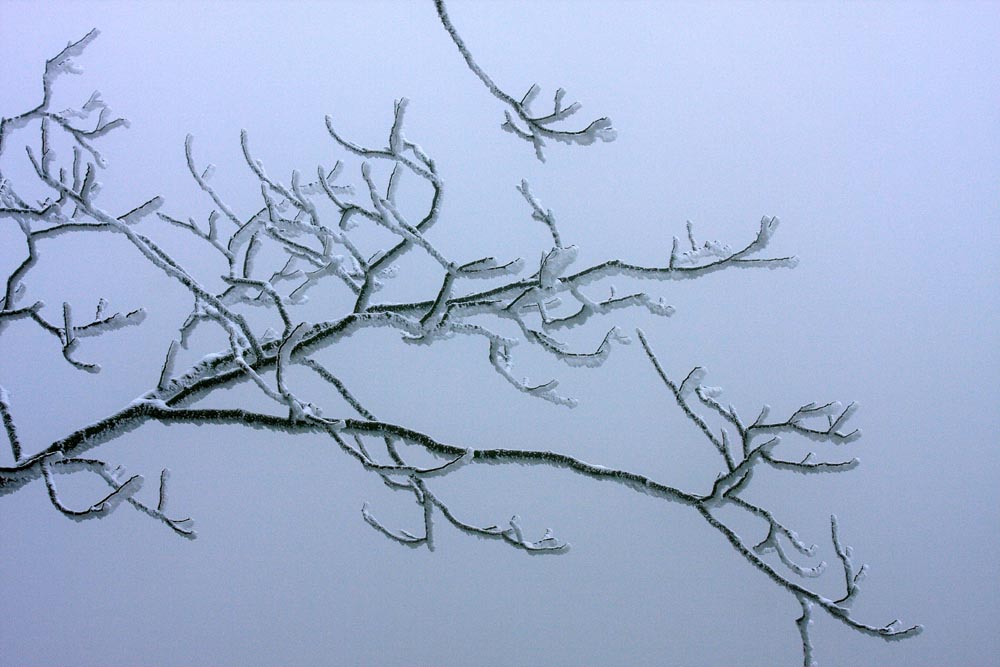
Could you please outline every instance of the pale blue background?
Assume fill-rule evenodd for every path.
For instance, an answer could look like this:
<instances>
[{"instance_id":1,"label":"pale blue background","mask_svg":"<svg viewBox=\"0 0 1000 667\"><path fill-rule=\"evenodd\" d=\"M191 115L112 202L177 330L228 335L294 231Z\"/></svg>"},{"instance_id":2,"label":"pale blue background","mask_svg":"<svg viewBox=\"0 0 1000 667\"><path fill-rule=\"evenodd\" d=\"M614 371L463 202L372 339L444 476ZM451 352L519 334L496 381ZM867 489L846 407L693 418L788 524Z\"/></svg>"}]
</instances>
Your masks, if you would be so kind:
<instances>
[{"instance_id":1,"label":"pale blue background","mask_svg":"<svg viewBox=\"0 0 1000 667\"><path fill-rule=\"evenodd\" d=\"M453 3L452 18L485 69L515 97L536 80L548 95L559 85L585 104L582 116L611 115L620 139L585 149L554 146L541 166L527 145L498 130L502 109L466 69L428 2L304 3L0 3L0 115L11 116L37 104L43 61L96 25L104 32L79 61L87 75L62 81L65 105L82 102L93 88L134 123L101 143L111 163L101 202L119 213L157 193L167 198L166 212L203 221L210 205L186 175L182 140L192 132L199 161L219 164L215 184L244 216L260 206L259 188L239 155L239 130L247 128L256 154L278 178L341 157L323 127L328 113L346 137L376 146L385 142L394 97L412 98L406 132L436 159L449 190L433 241L454 254L538 257L547 239L513 188L525 176L588 263L611 257L661 263L689 218L703 236L744 244L764 214L782 217L773 251L801 256L795 271L724 272L693 282L645 285L679 308L670 320L625 313L607 322L643 326L671 374L701 363L747 416L768 401L778 414L809 400L858 400L865 437L848 450L863 466L842 476L757 475L754 496L827 551L828 513L838 512L845 539L872 569L855 610L867 622L923 622L923 636L894 645L856 635L821 614L813 634L821 665L990 665L997 656L1000 390L997 348L1000 202L1000 9L996 3ZM391 525L418 529L418 509L322 442L236 428L143 427L97 452L154 481L161 465L173 468L172 506L195 517L200 537L191 543L125 507L106 520L72 523L49 506L40 482L0 501L1 661L11 665L378 665L801 665L795 599L772 585L690 511L607 485L540 468L468 467L435 486L467 517L490 524L518 512L533 535L549 526L575 546L564 556L537 558L439 526L435 553L392 545L362 522L362 500ZM555 374L582 405L573 412L518 394L489 368L481 342L460 340L424 348L404 347L388 332L354 337L329 353L330 363L379 416L467 446L551 447L599 464L632 468L693 490L711 483L715 463L657 383L638 346L618 348L600 370L570 369L521 351L519 371L541 381ZM33 449L117 408L155 384L163 351L190 303L120 240L107 234L48 248L27 284L52 318L62 299L88 310L101 294L122 310L145 304L151 313L144 326L84 342L78 356L105 366L97 377L69 369L52 340L21 322L0 337L0 382L10 390L26 448ZM393 296L433 295L437 273L415 270ZM3 274L21 257L7 234L0 239ZM172 251L210 272L212 268L175 238ZM20 154L5 155L4 174L26 174ZM234 404L253 392L239 389L215 402Z\"/></svg>"}]
</instances>

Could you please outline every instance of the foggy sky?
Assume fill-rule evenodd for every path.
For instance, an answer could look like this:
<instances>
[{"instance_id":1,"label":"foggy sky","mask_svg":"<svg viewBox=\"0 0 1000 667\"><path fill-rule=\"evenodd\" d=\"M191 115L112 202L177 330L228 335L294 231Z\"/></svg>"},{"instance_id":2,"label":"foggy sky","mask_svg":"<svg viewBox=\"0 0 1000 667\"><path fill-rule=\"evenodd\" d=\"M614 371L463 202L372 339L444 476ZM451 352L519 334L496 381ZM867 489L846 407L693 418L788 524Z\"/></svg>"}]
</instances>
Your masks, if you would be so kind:
<instances>
[{"instance_id":1,"label":"foggy sky","mask_svg":"<svg viewBox=\"0 0 1000 667\"><path fill-rule=\"evenodd\" d=\"M690 219L698 236L740 246L751 240L763 215L782 219L770 253L800 257L796 269L726 270L700 279L640 285L678 308L671 318L619 311L574 333L573 342L592 349L611 325L644 329L669 373L680 378L697 364L749 420L768 402L776 416L810 401L857 401L863 438L830 454L862 461L855 471L824 476L771 471L757 475L748 496L776 513L831 564L820 589L839 597L839 570L829 539L829 514L838 514L843 538L872 570L853 609L865 623L924 623L924 635L895 644L857 635L818 611L813 637L820 665L988 665L997 653L998 449L1000 270L1000 82L995 74L1000 7L993 3L449 3L453 21L484 69L514 98L539 83L539 109L559 86L584 105L578 123L607 114L620 132L616 142L581 148L551 144L541 165L529 145L502 131L503 108L471 74L437 21L432 2L226 3L6 2L0 4L0 116L12 116L38 104L44 61L95 26L103 32L79 59L85 76L60 78L61 105L82 104L94 89L132 125L99 143L108 161L100 203L119 213L159 193L169 214L204 222L212 205L186 172L183 144L190 132L199 162L218 165L213 183L242 217L261 208L260 188L240 154L240 129L275 178L342 159L355 181L359 164L336 147L323 126L327 114L344 137L370 146L385 144L395 98L411 98L405 133L437 161L445 186L442 218L430 237L445 252L471 259L487 254L535 262L551 241L514 188L524 177L557 218L564 240L580 247L579 267L610 258L661 265ZM438 520L435 552L393 544L361 520L362 501L389 526L420 530L419 507L320 439L220 426L151 425L91 452L151 480L171 467L173 512L194 517L200 537L190 542L126 506L101 521L70 522L49 504L41 481L0 500L0 559L7 566L0 612L2 663L13 665L542 665L801 665L797 601L750 566L690 509L550 468L472 465L434 482L436 490L469 522L503 524L516 513L535 540L548 528L574 545L566 555L536 557L460 533ZM376 329L325 350L323 358L377 415L463 446L548 448L704 493L714 481L713 451L683 417L637 345L617 346L600 369L574 369L519 348L516 371L581 399L573 411L518 393L492 370L480 339L405 346L390 332ZM164 351L191 307L188 296L109 233L48 244L26 281L29 302L44 298L50 320L64 299L88 311L102 295L118 310L148 309L144 324L83 342L77 355L104 367L97 376L69 368L53 339L22 320L0 335L0 383L9 390L22 440L31 452L119 408L156 384ZM415 262L386 292L393 299L433 298L440 278L431 264ZM213 266L200 249L161 229L176 255L205 273ZM9 152L0 167L6 177L29 179L30 167L21 153ZM243 385L212 398L211 406L260 401ZM5 229L0 244L3 276L22 258ZM84 505L99 488L67 483L68 497ZM225 347L206 333L200 353ZM763 539L749 523L745 540Z\"/></svg>"}]
</instances>

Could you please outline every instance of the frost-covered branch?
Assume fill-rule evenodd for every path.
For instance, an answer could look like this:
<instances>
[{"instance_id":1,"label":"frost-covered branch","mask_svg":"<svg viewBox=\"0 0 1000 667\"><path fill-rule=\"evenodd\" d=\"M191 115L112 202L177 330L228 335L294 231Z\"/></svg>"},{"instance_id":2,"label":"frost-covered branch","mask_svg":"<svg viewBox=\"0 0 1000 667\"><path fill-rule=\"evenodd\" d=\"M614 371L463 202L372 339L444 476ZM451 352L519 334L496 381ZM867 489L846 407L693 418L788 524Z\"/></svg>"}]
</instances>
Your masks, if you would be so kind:
<instances>
[{"instance_id":1,"label":"frost-covered branch","mask_svg":"<svg viewBox=\"0 0 1000 667\"><path fill-rule=\"evenodd\" d=\"M10 398L6 389L0 385L0 414L12 453L15 462L20 461L22 454L22 450L10 404Z\"/></svg>"},{"instance_id":2,"label":"frost-covered branch","mask_svg":"<svg viewBox=\"0 0 1000 667\"><path fill-rule=\"evenodd\" d=\"M447 499L436 480L478 464L533 465L618 484L636 492L696 510L748 563L799 600L803 613L797 622L807 666L813 662L810 620L821 609L858 632L895 640L919 633L921 627L871 626L854 619L849 606L866 571L842 542L836 518L831 518L831 540L847 589L834 601L799 581L820 578L830 567L780 516L782 511L761 506L746 498L758 465L807 474L846 471L859 464L834 452L858 439L860 431L847 426L857 404L806 403L784 418L772 418L766 404L751 423L721 400L721 389L703 384L707 372L698 366L678 382L665 370L642 330L637 335L666 393L720 458L718 474L693 489L683 489L637 471L606 467L556 451L459 445L376 414L319 358L322 350L377 328L393 330L409 345L433 345L464 335L482 345L485 372L496 372L518 392L563 406L575 406L576 399L558 392L559 377L531 378L520 366L517 350L529 345L571 368L600 366L631 339L613 322L592 331L585 344L570 344L567 331L632 309L668 317L674 310L663 297L642 291L618 292L612 280L669 282L699 278L729 268L792 267L796 258L765 254L779 220L765 215L750 240L740 245L698 240L689 221L685 238L664 239L660 263L646 265L615 259L581 267L579 250L525 179L515 187L527 205L526 216L545 228L545 243L517 255L462 256L429 232L446 218L442 200L446 180L434 159L405 133L406 98L396 101L384 146L368 146L343 138L328 116L325 127L344 160L275 176L253 152L248 131L240 132L240 148L261 200L244 216L212 182L216 165L199 166L190 134L182 146L192 181L206 197L207 212L167 212L174 206L158 196L137 197L137 204L116 215L98 204L105 161L94 144L109 131L126 126L95 93L79 109L51 112L52 86L60 74L79 72L72 62L97 35L95 30L48 61L42 79L42 102L33 110L0 122L0 159L14 132L36 130L26 155L48 197L31 203L0 170L0 221L12 221L23 242L22 259L7 275L0 303L0 330L24 322L57 340L62 357L75 368L96 373L100 365L86 354L81 341L143 322L145 309L113 314L101 296L84 305L63 301L55 315L31 295L42 245L53 239L106 232L124 237L140 257L166 275L193 303L150 375L148 390L111 413L48 443L26 443L15 424L15 388L0 387L0 413L14 461L0 468L0 497L41 479L57 511L74 519L104 517L125 504L193 539L192 521L166 515L168 470L162 470L156 500L143 499L142 478L83 455L146 424L191 424L262 428L289 435L314 434L381 480L387 489L408 494L419 508L418 528L391 526L377 518L377 503L362 503L362 519L385 537L411 547L434 547L435 522L533 554L560 554L570 545L550 532L527 536L513 508L501 518L473 519ZM434 1L442 23L477 78L510 109L503 128L531 142L541 160L546 139L582 144L615 137L609 120L601 118L578 132L552 129L580 107L563 103L560 89L551 114L533 117L528 106L538 87L519 101L504 93L475 62L439 0ZM400 303L386 298L384 287L403 273L400 259L409 254L434 270L435 288L422 299ZM60 493L57 475L96 473L111 490L83 507L72 507ZM278 414L200 406L203 400L237 384L254 388ZM185 266L157 240L165 227L174 227L215 262L210 268ZM747 514L760 523L762 536L748 543L716 515L723 506ZM312 304L307 320L303 306L321 284L345 294L349 308ZM226 342L221 349L195 349L194 330L202 325L215 327ZM810 450L801 458L789 454L781 438L804 440ZM296 366L306 367L324 381L319 389L300 381ZM69 144L68 162L60 162L54 144ZM94 127L78 125L94 111L99 115ZM195 362L181 365L182 352L194 352ZM402 202L400 192L422 193ZM400 189L410 179L417 188ZM410 458L413 448L426 458Z\"/></svg>"},{"instance_id":3,"label":"frost-covered branch","mask_svg":"<svg viewBox=\"0 0 1000 667\"><path fill-rule=\"evenodd\" d=\"M531 106L541 89L533 83L519 101L502 90L478 64L451 21L444 0L434 0L440 21L455 44L470 70L478 77L492 95L509 107L505 114L505 122L500 126L505 130L532 144L537 158L545 162L544 148L548 139L568 144L589 145L598 140L610 142L618 136L610 118L604 117L598 118L579 130L560 130L549 127L575 114L582 106L576 102L565 104L565 90L559 88L554 95L552 111L543 115L534 115Z\"/></svg>"},{"instance_id":4,"label":"frost-covered branch","mask_svg":"<svg viewBox=\"0 0 1000 667\"><path fill-rule=\"evenodd\" d=\"M708 523L725 536L738 553L777 584L794 595L802 606L802 615L796 621L802 643L805 667L815 665L813 648L809 633L813 609L818 607L856 631L888 640L897 640L917 635L924 629L919 625L902 628L896 620L884 626L874 626L855 620L848 605L859 591L858 584L864 576L866 567L855 570L851 549L841 544L836 516L831 516L831 539L834 550L842 565L846 588L844 596L837 600L831 600L813 589L795 581L761 557L768 554L775 554L782 568L799 578L814 579L821 577L827 569L826 560L803 566L788 553L786 544L801 556L815 558L819 546L803 543L796 532L777 519L775 514L746 500L739 495L749 488L756 465L763 461L777 468L803 472L833 472L850 470L859 464L856 458L845 461L816 460L817 456L813 451L799 462L777 458L771 453L781 442L776 435L759 444L754 441L755 435L783 432L799 435L821 444L841 445L861 437L858 429L845 433L839 430L856 409L854 402L842 410L839 403L806 403L785 420L776 422L766 421L770 409L765 405L756 420L749 426L744 425L733 406L723 406L717 399L723 390L701 384L707 372L702 368L694 368L680 384L672 380L666 373L643 332L639 329L638 335L645 351L658 376L668 388L687 419L695 424L712 446L723 455L727 469L718 474L710 493L702 496L693 504ZM766 536L752 547L712 511L726 505L744 510L764 521L767 527ZM692 401L694 397L725 423L718 437ZM726 427L732 430L741 443L741 451L734 453ZM810 418L825 421L825 428L808 426Z\"/></svg>"}]
</instances>

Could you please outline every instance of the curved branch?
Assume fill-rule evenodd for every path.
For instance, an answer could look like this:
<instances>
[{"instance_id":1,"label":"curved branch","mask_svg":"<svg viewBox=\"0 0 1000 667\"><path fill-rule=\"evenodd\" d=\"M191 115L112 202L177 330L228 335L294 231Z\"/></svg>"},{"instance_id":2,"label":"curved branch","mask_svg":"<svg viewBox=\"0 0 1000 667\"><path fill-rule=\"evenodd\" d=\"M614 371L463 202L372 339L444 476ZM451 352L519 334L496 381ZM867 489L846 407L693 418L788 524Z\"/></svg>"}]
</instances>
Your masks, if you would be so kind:
<instances>
[{"instance_id":1,"label":"curved branch","mask_svg":"<svg viewBox=\"0 0 1000 667\"><path fill-rule=\"evenodd\" d=\"M509 107L527 129L519 128L509 110L505 114L506 120L500 127L533 145L538 160L545 162L544 150L546 138L569 144L589 145L598 140L610 142L618 136L610 118L604 117L592 121L583 129L572 131L555 130L548 128L550 124L563 120L580 109L579 102L563 106L564 89L558 89L554 97L552 113L542 116L532 116L530 110L530 105L539 92L538 86L533 84L521 100L517 100L499 88L482 68L478 65L450 19L444 0L435 0L435 6L441 23L455 44L470 70L476 75L492 95Z\"/></svg>"}]
</instances>

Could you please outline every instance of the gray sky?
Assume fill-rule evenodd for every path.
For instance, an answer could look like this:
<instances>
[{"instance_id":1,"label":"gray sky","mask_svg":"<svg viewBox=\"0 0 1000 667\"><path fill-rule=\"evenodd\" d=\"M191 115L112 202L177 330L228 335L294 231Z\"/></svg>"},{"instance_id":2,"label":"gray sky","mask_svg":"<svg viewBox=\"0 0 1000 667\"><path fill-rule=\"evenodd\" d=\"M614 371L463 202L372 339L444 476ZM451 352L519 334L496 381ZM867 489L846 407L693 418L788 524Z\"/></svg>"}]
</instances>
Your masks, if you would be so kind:
<instances>
[{"instance_id":1,"label":"gray sky","mask_svg":"<svg viewBox=\"0 0 1000 667\"><path fill-rule=\"evenodd\" d=\"M535 81L543 88L540 104L560 85L584 105L581 120L608 114L620 133L616 142L583 148L551 144L541 165L528 145L499 130L503 108L467 70L428 2L258 3L4 3L0 1L0 116L12 116L38 104L43 62L95 26L103 32L79 60L86 74L60 80L62 105L80 104L94 89L133 125L105 139L104 208L121 212L159 193L169 214L204 221L212 205L187 174L182 143L191 132L198 162L218 165L213 183L243 217L260 208L260 188L240 155L240 129L276 178L344 158L353 180L358 169L325 133L325 114L345 137L366 145L384 145L396 97L411 98L405 133L435 158L447 188L433 243L453 255L537 258L551 243L514 188L525 177L580 253L579 266L611 258L662 264L690 219L699 237L741 245L752 239L762 214L782 218L771 252L800 256L795 270L724 271L696 280L642 285L678 308L670 319L623 311L574 333L573 341L592 348L611 324L643 328L670 374L681 377L697 364L748 419L767 402L779 416L808 401L858 401L863 438L830 454L862 459L859 469L836 475L758 474L751 496L783 518L835 565L827 521L836 511L844 539L872 569L854 608L859 620L925 624L921 637L891 644L849 632L820 612L813 634L820 665L986 665L999 651L996 634L1000 502L997 486L1000 164L999 4L993 3L449 3L453 20L478 60L500 86L518 98ZM226 426L145 426L93 452L153 481L162 466L173 469L171 506L195 519L200 537L191 543L124 506L105 520L73 523L50 507L40 481L0 501L0 558L9 572L0 608L0 643L10 664L790 665L801 664L796 600L752 568L691 510L554 469L470 465L434 483L456 512L487 525L518 513L532 536L550 527L574 546L563 556L537 557L459 533L439 520L435 552L392 544L361 520L362 501L390 526L419 530L419 508L323 441ZM573 369L520 349L516 372L541 382L553 377L582 404L572 411L518 393L490 368L482 341L455 339L423 348L380 329L325 350L323 358L379 416L469 447L551 448L600 465L627 468L700 493L711 488L716 462L657 380L639 345L618 346L600 369ZM21 321L0 336L0 384L9 389L25 448L34 449L119 408L156 384L163 352L191 305L184 294L111 234L53 242L25 283L51 319L64 299L88 311L101 295L119 309L148 308L144 325L85 341L77 355L104 366L99 376L74 371L52 340ZM432 298L439 279L431 264L412 262L387 292L391 299ZM207 276L218 268L178 235L150 226L170 250ZM1 229L0 266L5 277L22 252ZM0 166L6 176L28 178L26 159L11 151ZM259 400L241 386L212 399L211 406ZM98 488L66 481L66 497L85 505ZM818 587L839 596L839 571L832 570ZM205 333L198 354L221 348L222 341ZM328 318L342 314L333 295Z\"/></svg>"}]
</instances>

